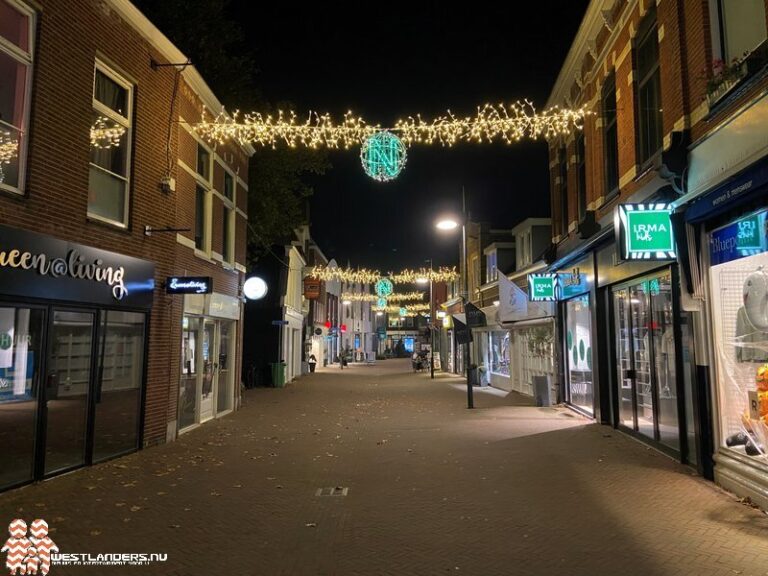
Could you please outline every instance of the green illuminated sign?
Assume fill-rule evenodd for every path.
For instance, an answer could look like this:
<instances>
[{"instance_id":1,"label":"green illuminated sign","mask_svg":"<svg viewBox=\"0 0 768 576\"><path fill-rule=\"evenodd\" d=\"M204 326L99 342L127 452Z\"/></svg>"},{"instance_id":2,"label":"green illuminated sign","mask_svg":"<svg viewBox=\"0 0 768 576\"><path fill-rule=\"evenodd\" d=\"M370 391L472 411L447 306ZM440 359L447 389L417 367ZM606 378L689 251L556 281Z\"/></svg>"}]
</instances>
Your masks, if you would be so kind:
<instances>
[{"instance_id":1,"label":"green illuminated sign","mask_svg":"<svg viewBox=\"0 0 768 576\"><path fill-rule=\"evenodd\" d=\"M619 236L623 245L622 252L625 259L658 260L670 260L676 258L675 247L671 217L672 210L667 204L657 203L655 204L625 204L619 206L620 232Z\"/></svg>"},{"instance_id":2,"label":"green illuminated sign","mask_svg":"<svg viewBox=\"0 0 768 576\"><path fill-rule=\"evenodd\" d=\"M555 301L557 298L557 274L528 274L529 298L530 301Z\"/></svg>"},{"instance_id":3,"label":"green illuminated sign","mask_svg":"<svg viewBox=\"0 0 768 576\"><path fill-rule=\"evenodd\" d=\"M360 154L362 164L367 175L378 181L385 182L397 177L405 165L407 156L405 146L397 136L387 131L379 131L372 135L363 143Z\"/></svg>"},{"instance_id":4,"label":"green illuminated sign","mask_svg":"<svg viewBox=\"0 0 768 576\"><path fill-rule=\"evenodd\" d=\"M381 298L385 298L389 296L393 293L394 287L392 282L386 278L378 280L375 286L376 294Z\"/></svg>"}]
</instances>

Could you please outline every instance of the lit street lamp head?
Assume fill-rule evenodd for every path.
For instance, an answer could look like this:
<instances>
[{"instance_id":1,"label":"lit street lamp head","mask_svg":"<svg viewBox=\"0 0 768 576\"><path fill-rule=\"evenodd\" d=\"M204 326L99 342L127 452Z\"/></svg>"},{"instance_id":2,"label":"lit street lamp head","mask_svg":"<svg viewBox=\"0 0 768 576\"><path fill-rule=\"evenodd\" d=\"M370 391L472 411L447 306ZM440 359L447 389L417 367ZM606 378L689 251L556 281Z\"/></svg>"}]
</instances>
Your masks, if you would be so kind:
<instances>
[{"instance_id":1,"label":"lit street lamp head","mask_svg":"<svg viewBox=\"0 0 768 576\"><path fill-rule=\"evenodd\" d=\"M416 283L422 285L429 283L429 279L425 277L421 277L416 279Z\"/></svg>"},{"instance_id":2,"label":"lit street lamp head","mask_svg":"<svg viewBox=\"0 0 768 576\"><path fill-rule=\"evenodd\" d=\"M437 229L447 231L456 229L459 225L458 221L452 218L444 218L437 221L435 225Z\"/></svg>"}]
</instances>

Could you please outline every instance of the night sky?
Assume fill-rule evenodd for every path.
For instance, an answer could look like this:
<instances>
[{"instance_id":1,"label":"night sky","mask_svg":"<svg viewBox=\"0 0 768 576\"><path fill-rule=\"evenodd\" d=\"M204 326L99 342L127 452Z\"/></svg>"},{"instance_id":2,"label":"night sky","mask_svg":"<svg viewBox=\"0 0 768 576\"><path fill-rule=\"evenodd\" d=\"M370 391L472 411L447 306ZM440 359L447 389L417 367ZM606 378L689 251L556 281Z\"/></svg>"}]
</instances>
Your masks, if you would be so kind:
<instances>
[{"instance_id":1,"label":"night sky","mask_svg":"<svg viewBox=\"0 0 768 576\"><path fill-rule=\"evenodd\" d=\"M301 113L311 109L341 117L349 108L373 124L392 125L397 118L420 113L428 118L450 109L458 115L472 115L478 105L488 102L511 102L528 97L542 110L585 11L588 0L541 0L530 3L466 3L460 11L445 2L326 3L309 10L284 2L258 3L258 12L250 5L255 26L244 25L260 66L257 81L268 101L291 101ZM425 259L433 258L436 264L457 264L460 235L437 232L433 225L437 213L460 209L462 185L466 191L471 219L486 221L499 228L510 228L528 216L546 216L550 213L546 146L543 141L513 144L460 144L453 148L415 145L409 149L407 166L395 182L378 183L364 174L357 150L329 154L333 169L312 181L315 191L311 204L312 235L325 254L343 264L387 270L421 266Z\"/></svg>"}]
</instances>

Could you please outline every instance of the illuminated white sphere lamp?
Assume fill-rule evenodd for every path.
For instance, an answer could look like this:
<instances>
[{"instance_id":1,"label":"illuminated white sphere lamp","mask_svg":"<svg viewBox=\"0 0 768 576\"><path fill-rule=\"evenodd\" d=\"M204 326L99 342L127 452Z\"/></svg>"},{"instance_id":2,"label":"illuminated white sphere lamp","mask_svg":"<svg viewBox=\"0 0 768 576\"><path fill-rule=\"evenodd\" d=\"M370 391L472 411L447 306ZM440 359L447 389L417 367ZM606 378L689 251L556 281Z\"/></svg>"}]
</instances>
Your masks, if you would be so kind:
<instances>
[{"instance_id":1,"label":"illuminated white sphere lamp","mask_svg":"<svg viewBox=\"0 0 768 576\"><path fill-rule=\"evenodd\" d=\"M243 286L243 293L248 300L259 300L265 297L268 291L267 283L261 278L257 276L253 276L246 280Z\"/></svg>"}]
</instances>

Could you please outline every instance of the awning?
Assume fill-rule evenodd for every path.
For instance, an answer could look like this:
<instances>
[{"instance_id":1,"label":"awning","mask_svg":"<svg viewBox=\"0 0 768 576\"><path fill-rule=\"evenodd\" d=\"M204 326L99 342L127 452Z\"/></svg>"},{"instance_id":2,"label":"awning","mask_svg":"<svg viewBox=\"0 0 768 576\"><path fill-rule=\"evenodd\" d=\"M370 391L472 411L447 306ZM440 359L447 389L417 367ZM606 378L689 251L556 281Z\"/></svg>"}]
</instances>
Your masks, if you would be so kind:
<instances>
[{"instance_id":1,"label":"awning","mask_svg":"<svg viewBox=\"0 0 768 576\"><path fill-rule=\"evenodd\" d=\"M541 326L554 323L554 317L544 317L529 320L525 320L514 322L506 322L502 324L502 327L508 329L514 329Z\"/></svg>"},{"instance_id":2,"label":"awning","mask_svg":"<svg viewBox=\"0 0 768 576\"><path fill-rule=\"evenodd\" d=\"M690 223L696 223L716 216L732 209L737 205L759 197L765 194L768 183L768 156L760 160L717 187L706 193L697 196L687 207L685 211L685 220ZM675 204L680 205L684 204L685 197L683 197Z\"/></svg>"}]
</instances>

